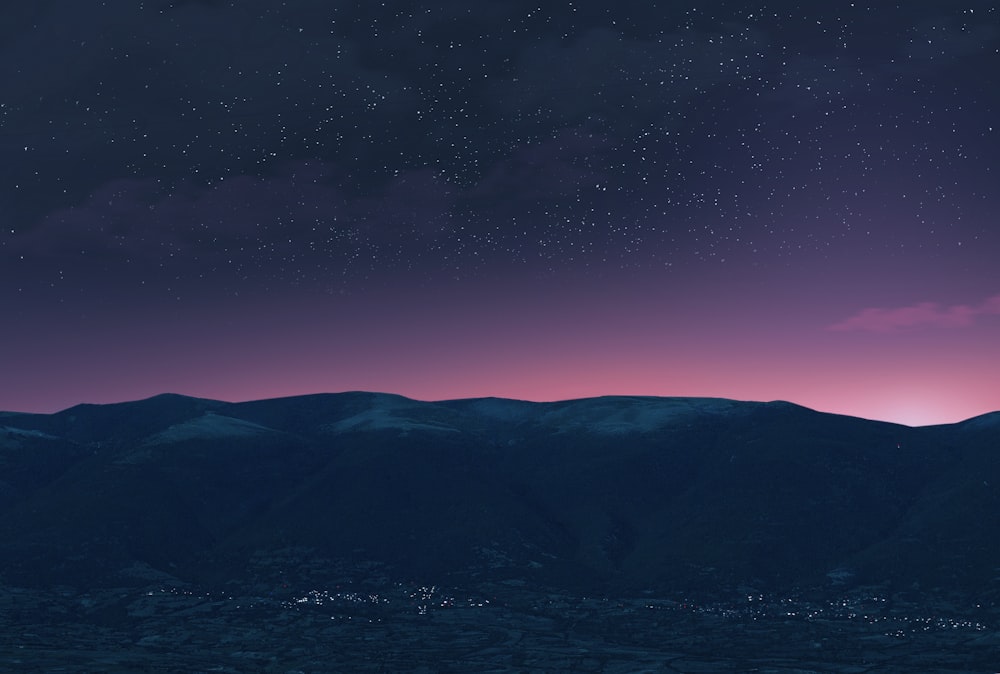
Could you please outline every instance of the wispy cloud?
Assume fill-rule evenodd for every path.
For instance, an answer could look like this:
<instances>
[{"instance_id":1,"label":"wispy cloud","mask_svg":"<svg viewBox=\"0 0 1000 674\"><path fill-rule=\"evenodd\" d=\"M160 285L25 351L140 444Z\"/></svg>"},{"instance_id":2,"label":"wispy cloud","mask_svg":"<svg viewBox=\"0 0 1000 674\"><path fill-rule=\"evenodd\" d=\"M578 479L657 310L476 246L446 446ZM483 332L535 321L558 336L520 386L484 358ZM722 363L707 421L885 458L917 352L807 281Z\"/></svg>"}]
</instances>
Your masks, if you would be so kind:
<instances>
[{"instance_id":1,"label":"wispy cloud","mask_svg":"<svg viewBox=\"0 0 1000 674\"><path fill-rule=\"evenodd\" d=\"M844 320L832 325L828 329L836 331L864 331L885 333L918 326L947 327L967 327L973 325L979 316L1000 315L1000 294L993 296L978 304L972 305L959 304L946 306L937 303L925 302L899 308L867 308Z\"/></svg>"}]
</instances>

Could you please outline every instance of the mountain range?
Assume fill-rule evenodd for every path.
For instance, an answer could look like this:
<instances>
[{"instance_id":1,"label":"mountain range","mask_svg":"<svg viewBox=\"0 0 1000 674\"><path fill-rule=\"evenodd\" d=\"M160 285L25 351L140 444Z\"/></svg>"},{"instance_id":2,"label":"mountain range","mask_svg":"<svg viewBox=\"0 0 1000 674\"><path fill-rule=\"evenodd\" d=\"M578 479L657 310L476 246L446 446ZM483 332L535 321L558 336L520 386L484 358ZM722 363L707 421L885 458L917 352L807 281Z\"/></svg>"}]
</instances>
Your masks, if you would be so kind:
<instances>
[{"instance_id":1,"label":"mountain range","mask_svg":"<svg viewBox=\"0 0 1000 674\"><path fill-rule=\"evenodd\" d=\"M355 392L232 403L169 394L130 403L78 406L53 414L0 413L0 581L22 585L121 585L134 575L159 574L189 582L214 583L248 576L261 554L296 551L283 574L350 568L388 568L397 576L467 578L625 592L747 586L771 588L882 584L900 588L971 591L1000 598L1000 516L1000 412L949 425L916 428L822 413L785 402L758 403L706 398L606 397L547 403L488 398L425 403L395 395Z\"/></svg>"}]
</instances>

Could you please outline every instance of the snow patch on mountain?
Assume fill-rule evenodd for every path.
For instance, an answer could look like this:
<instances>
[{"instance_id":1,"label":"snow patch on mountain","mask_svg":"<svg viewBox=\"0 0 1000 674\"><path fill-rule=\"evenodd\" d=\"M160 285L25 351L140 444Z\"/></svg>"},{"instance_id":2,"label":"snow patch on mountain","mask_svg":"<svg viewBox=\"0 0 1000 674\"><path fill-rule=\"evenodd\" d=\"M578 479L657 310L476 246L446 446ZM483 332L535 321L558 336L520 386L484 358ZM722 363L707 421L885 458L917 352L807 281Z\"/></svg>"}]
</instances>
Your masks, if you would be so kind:
<instances>
[{"instance_id":1,"label":"snow patch on mountain","mask_svg":"<svg viewBox=\"0 0 1000 674\"><path fill-rule=\"evenodd\" d=\"M0 426L0 449L17 449L21 447L24 440L30 438L35 438L52 440L56 440L56 437L40 431L4 426Z\"/></svg>"},{"instance_id":2,"label":"snow patch on mountain","mask_svg":"<svg viewBox=\"0 0 1000 674\"><path fill-rule=\"evenodd\" d=\"M743 403L731 400L714 398L654 398L612 396L570 401L543 415L543 421L558 427L560 431L584 431L607 435L647 432L655 431L669 425L708 415L730 414L738 410Z\"/></svg>"},{"instance_id":3,"label":"snow patch on mountain","mask_svg":"<svg viewBox=\"0 0 1000 674\"><path fill-rule=\"evenodd\" d=\"M326 426L326 430L339 433L374 430L429 431L458 433L459 429L446 425L426 420L420 421L398 414L404 410L398 407L391 407L387 406L373 408Z\"/></svg>"},{"instance_id":4,"label":"snow patch on mountain","mask_svg":"<svg viewBox=\"0 0 1000 674\"><path fill-rule=\"evenodd\" d=\"M245 437L279 432L249 421L217 414L213 412L207 412L202 416L174 425L146 439L145 445L169 444L196 439L203 439Z\"/></svg>"},{"instance_id":5,"label":"snow patch on mountain","mask_svg":"<svg viewBox=\"0 0 1000 674\"><path fill-rule=\"evenodd\" d=\"M543 404L513 399L488 397L466 401L467 405L464 409L484 417L505 421L515 422L529 420L536 417Z\"/></svg>"},{"instance_id":6,"label":"snow patch on mountain","mask_svg":"<svg viewBox=\"0 0 1000 674\"><path fill-rule=\"evenodd\" d=\"M57 439L56 437L40 431L3 426L0 426L0 435L7 434L19 436L34 437L49 439Z\"/></svg>"}]
</instances>

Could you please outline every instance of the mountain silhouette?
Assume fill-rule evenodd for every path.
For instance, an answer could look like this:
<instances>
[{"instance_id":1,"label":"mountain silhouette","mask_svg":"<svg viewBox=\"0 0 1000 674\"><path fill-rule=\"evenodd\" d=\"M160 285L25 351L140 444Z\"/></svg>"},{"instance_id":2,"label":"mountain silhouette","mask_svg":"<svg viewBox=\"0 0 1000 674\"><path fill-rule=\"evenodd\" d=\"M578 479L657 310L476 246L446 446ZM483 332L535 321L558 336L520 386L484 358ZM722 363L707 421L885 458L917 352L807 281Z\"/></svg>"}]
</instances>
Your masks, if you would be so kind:
<instances>
[{"instance_id":1,"label":"mountain silhouette","mask_svg":"<svg viewBox=\"0 0 1000 674\"><path fill-rule=\"evenodd\" d=\"M389 394L355 392L231 403L168 394L122 404L77 406L51 415L0 412L0 577L20 584L121 584L135 564L188 581L216 581L244 576L254 555L291 549L340 564L379 564L405 575L432 574L625 591L732 586L784 587L860 583L998 593L995 541L999 540L1000 412L947 426L915 428L817 412L785 402L758 403L704 398L603 397L542 404L491 398L424 403Z\"/></svg>"}]
</instances>

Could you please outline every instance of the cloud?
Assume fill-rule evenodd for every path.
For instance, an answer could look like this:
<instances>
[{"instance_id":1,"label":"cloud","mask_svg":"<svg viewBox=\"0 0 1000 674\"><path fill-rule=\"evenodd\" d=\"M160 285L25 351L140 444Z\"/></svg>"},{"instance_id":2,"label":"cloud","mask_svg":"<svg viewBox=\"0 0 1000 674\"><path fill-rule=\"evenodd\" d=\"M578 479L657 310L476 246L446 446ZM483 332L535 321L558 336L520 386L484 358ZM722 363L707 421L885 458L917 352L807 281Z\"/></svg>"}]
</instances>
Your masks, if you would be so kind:
<instances>
[{"instance_id":1,"label":"cloud","mask_svg":"<svg viewBox=\"0 0 1000 674\"><path fill-rule=\"evenodd\" d=\"M828 330L841 331L861 331L885 333L913 327L926 326L956 328L972 326L978 317L988 315L1000 315L1000 294L991 297L976 305L966 305L962 304L943 306L937 303L925 302L898 308L867 308L840 322L829 326Z\"/></svg>"}]
</instances>

